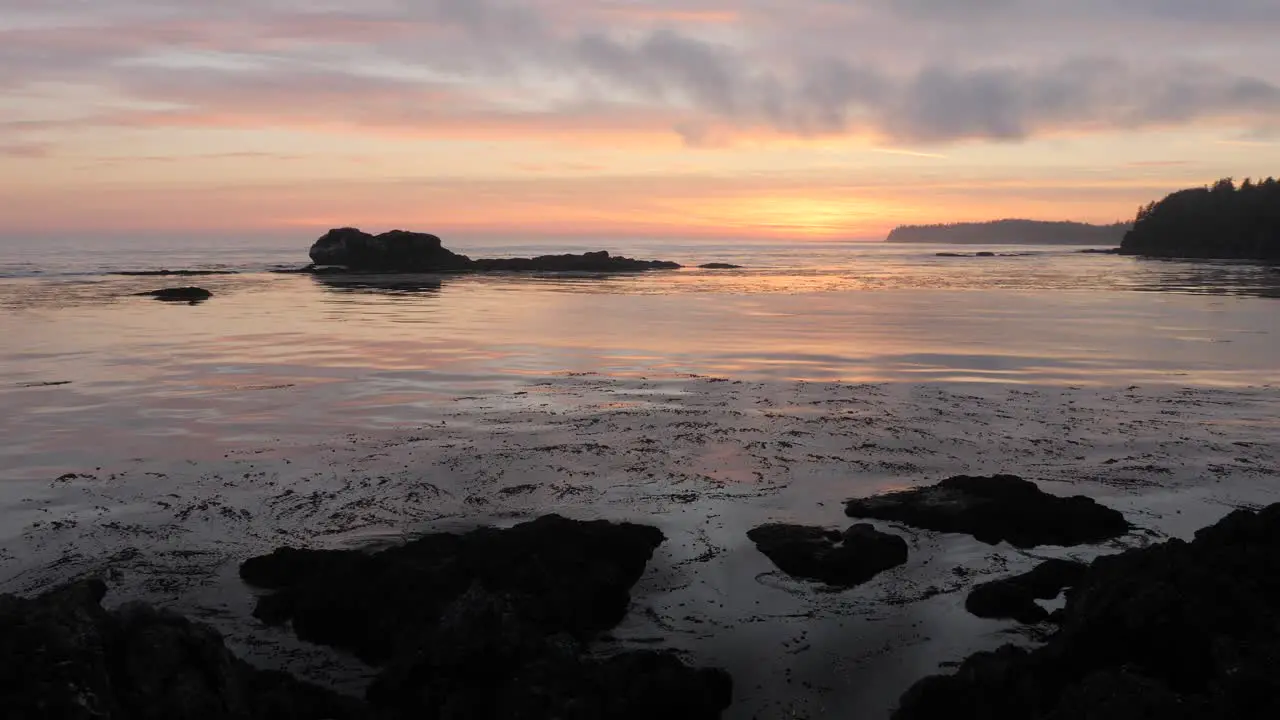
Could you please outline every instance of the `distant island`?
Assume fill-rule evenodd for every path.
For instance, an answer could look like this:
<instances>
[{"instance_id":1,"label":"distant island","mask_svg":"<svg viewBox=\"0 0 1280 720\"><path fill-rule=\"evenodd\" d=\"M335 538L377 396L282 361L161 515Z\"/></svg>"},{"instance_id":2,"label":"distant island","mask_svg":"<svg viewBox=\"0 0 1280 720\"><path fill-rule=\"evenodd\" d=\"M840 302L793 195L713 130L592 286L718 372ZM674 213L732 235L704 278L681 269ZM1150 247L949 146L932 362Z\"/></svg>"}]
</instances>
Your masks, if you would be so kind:
<instances>
[{"instance_id":1,"label":"distant island","mask_svg":"<svg viewBox=\"0 0 1280 720\"><path fill-rule=\"evenodd\" d=\"M1118 245L1131 226L1130 222L1107 225L1097 225L1075 222L1059 222L1016 219L1005 219L990 222L900 226L888 234L886 242L897 243L976 244L1109 245Z\"/></svg>"},{"instance_id":2,"label":"distant island","mask_svg":"<svg viewBox=\"0 0 1280 720\"><path fill-rule=\"evenodd\" d=\"M1237 187L1232 178L1224 178L1211 186L1177 191L1140 209L1132 230L1123 239L1120 253L1128 255L1206 259L1280 260L1280 182L1272 178L1256 182L1247 179Z\"/></svg>"}]
</instances>

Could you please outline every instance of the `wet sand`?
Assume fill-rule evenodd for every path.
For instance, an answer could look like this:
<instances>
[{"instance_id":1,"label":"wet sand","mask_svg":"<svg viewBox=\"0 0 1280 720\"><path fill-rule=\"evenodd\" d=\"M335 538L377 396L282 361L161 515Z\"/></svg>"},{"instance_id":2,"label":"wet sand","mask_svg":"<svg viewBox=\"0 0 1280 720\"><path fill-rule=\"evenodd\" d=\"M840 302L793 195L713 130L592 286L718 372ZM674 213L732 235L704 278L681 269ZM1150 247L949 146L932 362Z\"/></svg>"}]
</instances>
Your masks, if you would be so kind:
<instances>
[{"instance_id":1,"label":"wet sand","mask_svg":"<svg viewBox=\"0 0 1280 720\"><path fill-rule=\"evenodd\" d=\"M1280 388L1207 389L1163 385L1077 388L983 383L858 385L806 382L749 382L704 377L621 379L585 374L529 382L515 390L439 402L415 426L315 441L245 437L223 458L117 459L61 477L4 484L0 592L30 593L87 573L102 574L112 587L109 604L137 597L213 622L248 660L356 691L368 672L357 662L251 620L252 593L235 576L239 560L284 544L312 547L377 546L422 531L511 523L551 512L654 524L668 536L636 590L630 616L603 645L680 648L696 663L726 667L736 679L730 718L883 716L909 684L977 650L1035 638L1012 623L974 619L962 609L966 590L985 579L1030 568L1039 558L1091 556L1189 534L1238 508L1280 501ZM962 474L1017 473L1058 494L1084 494L1123 511L1137 530L1108 546L1026 551L879 523L909 541L909 562L851 590L835 592L781 575L746 539L746 530L772 520L847 528L840 501Z\"/></svg>"}]
</instances>

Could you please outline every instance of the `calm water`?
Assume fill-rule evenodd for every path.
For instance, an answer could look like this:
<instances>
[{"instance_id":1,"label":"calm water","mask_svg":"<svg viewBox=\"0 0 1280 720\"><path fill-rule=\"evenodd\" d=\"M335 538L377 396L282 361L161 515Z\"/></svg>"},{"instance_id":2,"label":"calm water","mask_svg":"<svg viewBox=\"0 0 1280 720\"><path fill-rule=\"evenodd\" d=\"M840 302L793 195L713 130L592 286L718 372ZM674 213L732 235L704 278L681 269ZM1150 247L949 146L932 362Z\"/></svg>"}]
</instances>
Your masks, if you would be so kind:
<instances>
[{"instance_id":1,"label":"calm water","mask_svg":"<svg viewBox=\"0 0 1280 720\"><path fill-rule=\"evenodd\" d=\"M320 277L269 274L268 268L305 263L306 239L294 243L233 241L215 245L134 241L84 247L71 243L9 243L0 247L0 402L7 409L0 421L0 469L14 477L33 477L97 457L173 454L197 460L243 440L268 436L318 440L367 426L412 425L445 399L514 389L550 375L578 372L643 378L695 373L754 380L971 381L1059 385L1176 384L1190 386L1256 386L1280 382L1279 272L1256 265L1164 262L1078 253L1076 248L817 244L597 243L625 254L697 264L719 260L747 266L737 271L686 270L611 277L464 276ZM181 283L213 289L214 299L198 306L165 304L130 294ZM110 271L217 267L242 274L192 278L120 277ZM481 247L450 243L473 257L590 249L573 245ZM948 258L936 251L990 249L1008 256Z\"/></svg>"}]
</instances>

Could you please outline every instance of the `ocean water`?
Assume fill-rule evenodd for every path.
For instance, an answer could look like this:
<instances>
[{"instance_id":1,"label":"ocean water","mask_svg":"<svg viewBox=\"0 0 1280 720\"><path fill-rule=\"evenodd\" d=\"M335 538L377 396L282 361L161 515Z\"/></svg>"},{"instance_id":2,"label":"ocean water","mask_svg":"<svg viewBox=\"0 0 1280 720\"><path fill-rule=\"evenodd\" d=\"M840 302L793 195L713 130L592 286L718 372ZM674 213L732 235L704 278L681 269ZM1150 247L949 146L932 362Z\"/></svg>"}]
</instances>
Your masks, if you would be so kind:
<instances>
[{"instance_id":1,"label":"ocean water","mask_svg":"<svg viewBox=\"0 0 1280 720\"><path fill-rule=\"evenodd\" d=\"M598 249L686 263L731 262L741 271L676 270L632 275L310 276L268 272L306 263L307 239L294 242L137 240L98 243L0 242L0 592L32 593L85 573L110 579L109 605L137 597L210 621L250 661L358 692L369 668L251 621L252 596L236 577L238 562L279 545L358 548L422 531L508 523L550 512L652 523L668 536L633 595L633 611L613 635L618 643L679 649L693 662L727 667L735 677L735 702L727 718L884 717L909 684L976 650L1027 640L1005 623L974 619L962 609L965 592L978 581L1028 568L1044 556L1088 557L1191 533L1231 510L1280 501L1280 273L1261 264L1154 261L1042 247L949 247L843 243L547 242L541 245L447 243L474 257ZM912 546L908 564L839 594L782 576L747 542L745 531L765 521L844 526L841 500L967 473L1020 472L1054 493L1085 494L1125 512L1136 532L1104 547L1042 549L1034 554L886 524ZM198 305L161 303L135 293L188 283L207 287L215 297ZM160 268L234 270L234 275L168 278L113 275ZM999 257L938 257L936 253L985 251Z\"/></svg>"},{"instance_id":2,"label":"ocean water","mask_svg":"<svg viewBox=\"0 0 1280 720\"><path fill-rule=\"evenodd\" d=\"M1268 385L1280 381L1280 275L1271 267L1237 263L1183 263L1081 253L1074 247L945 247L856 243L596 243L632 256L669 259L692 265L719 260L745 266L729 272L691 269L630 275L298 276L266 271L306 263L307 240L292 242L231 240L220 243L142 240L95 243L8 242L0 248L0 465L9 476L39 477L128 447L137 456L183 452L205 456L244 437L266 434L318 440L357 428L410 426L445 399L511 390L543 378L584 372L622 378L704 375L754 381L957 382L1111 386L1152 383L1222 387ZM474 257L585 250L591 246L547 242L535 245L450 245ZM216 297L201 305L167 304L134 293L186 283L210 288ZM229 269L240 274L189 278L127 277L112 272L164 269ZM994 250L1000 257L937 257L939 251L978 252Z\"/></svg>"}]
</instances>

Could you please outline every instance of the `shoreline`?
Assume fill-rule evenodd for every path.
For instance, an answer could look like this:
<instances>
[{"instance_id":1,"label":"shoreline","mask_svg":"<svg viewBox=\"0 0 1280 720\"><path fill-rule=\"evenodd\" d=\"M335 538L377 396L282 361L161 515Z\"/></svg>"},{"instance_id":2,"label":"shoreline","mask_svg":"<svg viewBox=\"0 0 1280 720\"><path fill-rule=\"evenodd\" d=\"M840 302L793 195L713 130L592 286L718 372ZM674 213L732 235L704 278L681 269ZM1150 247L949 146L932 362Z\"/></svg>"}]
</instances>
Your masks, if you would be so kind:
<instances>
[{"instance_id":1,"label":"shoreline","mask_svg":"<svg viewBox=\"0 0 1280 720\"><path fill-rule=\"evenodd\" d=\"M507 525L553 511L582 519L604 518L657 525L668 537L634 591L632 610L615 634L618 647L669 647L685 651L699 665L726 667L735 677L735 703L725 718L804 712L816 717L824 706L879 713L914 681L974 651L1008 643L1010 623L969 618L962 607L968 587L1054 556L1079 558L1188 535L1238 506L1263 505L1279 497L1275 421L1280 389L1220 390L1161 386L1135 389L781 382L749 383L713 378L651 382L586 375L534 381L519 390L454 400L418 427L337 438L317 445L263 441L213 462L141 460L80 469L85 475L46 482L11 514L0 564L0 592L30 593L86 572L104 574L113 588L108 603L142 598L215 624L245 659L354 690L362 669L336 654L260 627L249 617L254 595L234 577L237 561L285 544L313 547L380 546L426 530L461 530L484 524ZM841 499L931 483L957 472L1015 472L1056 494L1086 494L1122 511L1141 528L1115 544L1071 549L1042 548L1030 553L876 522L909 540L911 560L856 589L835 593L781 575L746 539L746 530L769 520L844 528Z\"/></svg>"}]
</instances>

